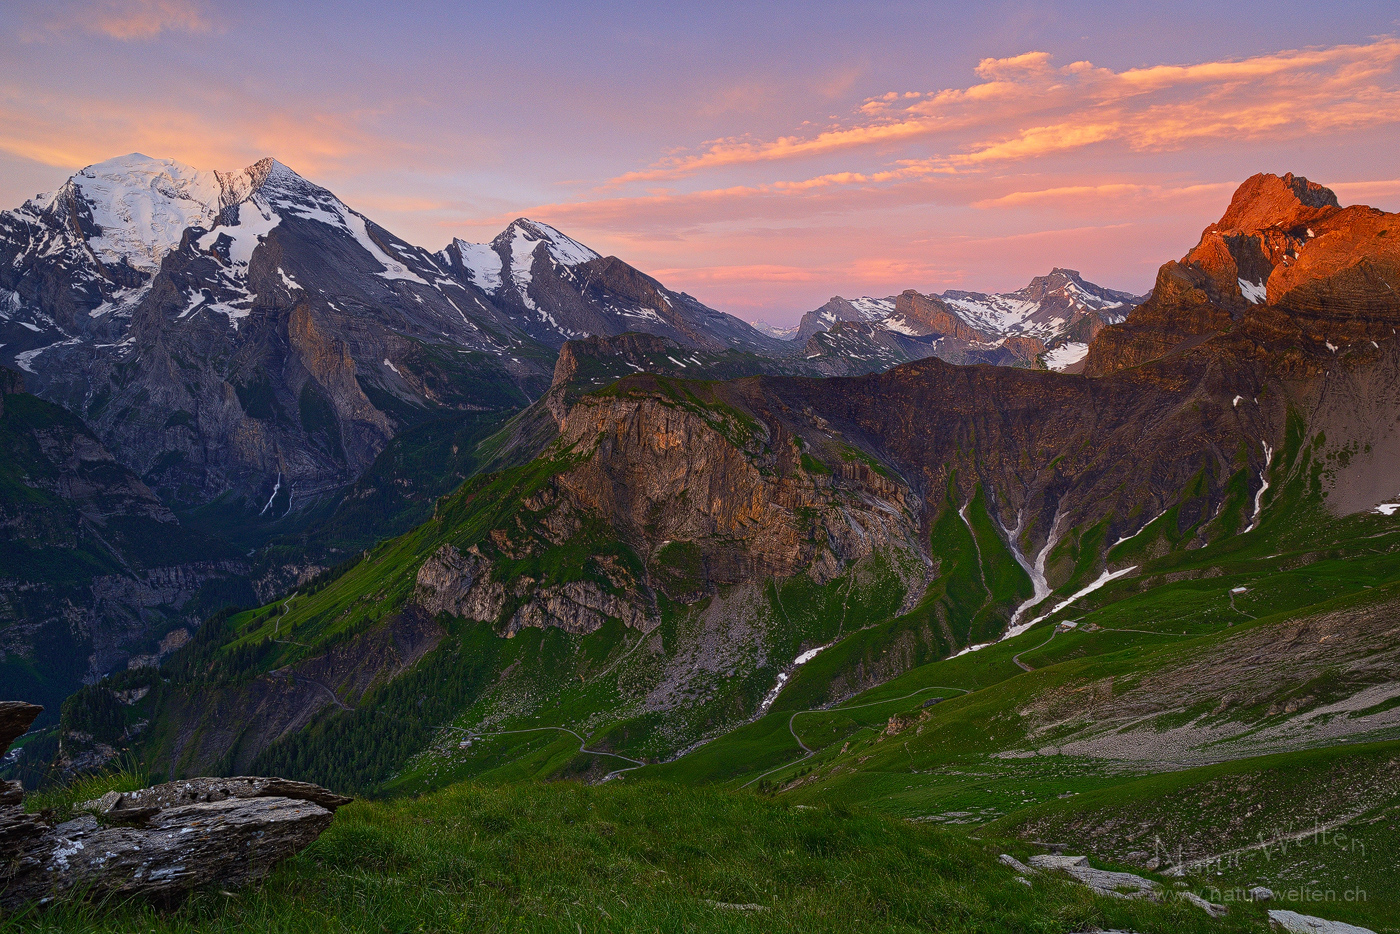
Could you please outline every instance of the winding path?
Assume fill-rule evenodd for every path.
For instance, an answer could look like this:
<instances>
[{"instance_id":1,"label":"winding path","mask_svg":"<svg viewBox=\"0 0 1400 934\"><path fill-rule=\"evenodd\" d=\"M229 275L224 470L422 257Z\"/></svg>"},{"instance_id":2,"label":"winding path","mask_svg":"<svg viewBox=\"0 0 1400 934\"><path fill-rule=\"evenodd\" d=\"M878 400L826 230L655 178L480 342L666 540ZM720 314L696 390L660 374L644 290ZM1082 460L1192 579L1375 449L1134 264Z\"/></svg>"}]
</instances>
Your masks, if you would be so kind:
<instances>
[{"instance_id":1,"label":"winding path","mask_svg":"<svg viewBox=\"0 0 1400 934\"><path fill-rule=\"evenodd\" d=\"M314 686L319 688L327 693L335 704L341 709L345 711L352 711L355 709L342 702L331 688L318 680L294 673L292 675L293 680L297 682Z\"/></svg>"},{"instance_id":2,"label":"winding path","mask_svg":"<svg viewBox=\"0 0 1400 934\"><path fill-rule=\"evenodd\" d=\"M972 690L948 686L927 686L903 696L857 705L826 708L814 708L794 712L789 718L788 729L793 738L804 751L804 755L797 759L783 764L750 780L739 787L743 788L767 776L813 756L819 751L808 748L795 731L794 722L796 717L803 714L822 713L838 713L893 703L933 690L943 690L956 691L966 695Z\"/></svg>"},{"instance_id":3,"label":"winding path","mask_svg":"<svg viewBox=\"0 0 1400 934\"><path fill-rule=\"evenodd\" d=\"M647 763L620 754L586 748L586 739L575 731L564 727L551 726L504 731L491 731L471 730L459 727L451 728L466 733L470 737L512 735L552 730L570 734L580 741L579 753L616 758L633 763L630 767L615 770L606 774L602 781L607 781L627 771L642 767Z\"/></svg>"},{"instance_id":4,"label":"winding path","mask_svg":"<svg viewBox=\"0 0 1400 934\"><path fill-rule=\"evenodd\" d=\"M1025 649L1013 656L1011 661L1020 668L1025 671L1030 672L1035 670L1032 666L1021 661L1021 656L1030 652L1037 650L1049 644L1058 631L1058 626L1052 628L1051 635L1043 642L1036 646Z\"/></svg>"}]
</instances>

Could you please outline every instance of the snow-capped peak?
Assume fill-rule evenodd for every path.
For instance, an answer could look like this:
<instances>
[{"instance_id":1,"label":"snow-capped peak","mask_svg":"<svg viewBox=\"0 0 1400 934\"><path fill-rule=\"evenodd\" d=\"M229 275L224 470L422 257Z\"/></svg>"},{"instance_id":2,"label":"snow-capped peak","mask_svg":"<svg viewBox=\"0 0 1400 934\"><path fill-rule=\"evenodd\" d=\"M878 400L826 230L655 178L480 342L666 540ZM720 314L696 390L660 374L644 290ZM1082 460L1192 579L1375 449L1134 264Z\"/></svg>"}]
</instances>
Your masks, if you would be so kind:
<instances>
[{"instance_id":1,"label":"snow-capped peak","mask_svg":"<svg viewBox=\"0 0 1400 934\"><path fill-rule=\"evenodd\" d=\"M600 258L599 254L549 225L522 217L515 220L489 243L474 243L455 238L449 248L455 250L472 281L486 292L497 293L503 287L508 276L526 306L533 308L533 302L528 293L535 253L540 243L545 243L547 255L559 266L571 267ZM445 250L437 255L448 260Z\"/></svg>"},{"instance_id":2,"label":"snow-capped peak","mask_svg":"<svg viewBox=\"0 0 1400 934\"><path fill-rule=\"evenodd\" d=\"M560 265L573 266L600 258L600 254L567 236L552 226L521 217L515 220L493 241L493 245L508 244L513 267L523 267L528 270L537 243L544 241L549 255Z\"/></svg>"},{"instance_id":3,"label":"snow-capped peak","mask_svg":"<svg viewBox=\"0 0 1400 934\"><path fill-rule=\"evenodd\" d=\"M174 160L152 158L136 152L91 165L79 171L61 188L47 208L69 195L85 203L99 232L88 238L88 244L101 263L117 264L124 258L131 267L154 274L163 256L178 245L184 230L192 226L211 227L221 208L222 187L217 173L197 169Z\"/></svg>"},{"instance_id":4,"label":"snow-capped peak","mask_svg":"<svg viewBox=\"0 0 1400 934\"><path fill-rule=\"evenodd\" d=\"M29 200L23 209L31 213L66 213L71 205L82 220L89 218L96 232L86 234L87 245L103 265L125 264L154 275L165 255L178 246L186 228L241 224L239 207L262 192L265 196L257 211L267 220L269 202L281 195L303 198L314 191L333 201L333 196L308 182L275 159L265 158L242 170L229 172L201 170L172 159L158 159L136 152L89 165L73 175L58 191ZM70 228L70 235L83 237L83 233Z\"/></svg>"}]
</instances>

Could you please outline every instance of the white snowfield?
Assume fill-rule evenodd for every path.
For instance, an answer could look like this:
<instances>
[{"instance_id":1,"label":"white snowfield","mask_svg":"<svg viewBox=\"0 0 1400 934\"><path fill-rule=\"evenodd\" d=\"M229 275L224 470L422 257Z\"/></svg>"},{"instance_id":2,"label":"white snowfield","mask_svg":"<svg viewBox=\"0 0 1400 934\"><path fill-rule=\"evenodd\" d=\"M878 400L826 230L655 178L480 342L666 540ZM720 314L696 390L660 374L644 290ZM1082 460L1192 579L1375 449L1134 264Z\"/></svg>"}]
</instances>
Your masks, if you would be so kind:
<instances>
[{"instance_id":1,"label":"white snowfield","mask_svg":"<svg viewBox=\"0 0 1400 934\"><path fill-rule=\"evenodd\" d=\"M1005 333L1019 331L1025 326L1026 320L1040 308L1040 303L1007 295L990 295L981 300L958 298L944 299L947 303L961 313L971 324L982 329Z\"/></svg>"},{"instance_id":2,"label":"white snowfield","mask_svg":"<svg viewBox=\"0 0 1400 934\"><path fill-rule=\"evenodd\" d=\"M216 172L196 169L173 160L162 160L135 153L85 167L42 204L36 199L29 204L39 210L50 208L58 198L74 193L89 204L93 221L102 231L87 242L103 264L117 264L124 258L131 267L154 274L162 258L179 244L183 231L190 226L211 227L220 209L223 186Z\"/></svg>"},{"instance_id":3,"label":"white snowfield","mask_svg":"<svg viewBox=\"0 0 1400 934\"><path fill-rule=\"evenodd\" d=\"M1088 355L1088 344L1081 342L1068 342L1045 352L1044 359L1047 367L1052 370L1061 371L1081 361Z\"/></svg>"},{"instance_id":4,"label":"white snowfield","mask_svg":"<svg viewBox=\"0 0 1400 934\"><path fill-rule=\"evenodd\" d=\"M487 243L471 243L454 238L454 244L461 255L463 265L468 271L474 283L484 291L495 292L499 290L503 281L502 275L503 263L501 256Z\"/></svg>"},{"instance_id":5,"label":"white snowfield","mask_svg":"<svg viewBox=\"0 0 1400 934\"><path fill-rule=\"evenodd\" d=\"M1240 278L1238 284L1242 294L1250 303L1257 304L1265 303L1267 295L1267 291L1264 283L1252 283Z\"/></svg>"}]
</instances>

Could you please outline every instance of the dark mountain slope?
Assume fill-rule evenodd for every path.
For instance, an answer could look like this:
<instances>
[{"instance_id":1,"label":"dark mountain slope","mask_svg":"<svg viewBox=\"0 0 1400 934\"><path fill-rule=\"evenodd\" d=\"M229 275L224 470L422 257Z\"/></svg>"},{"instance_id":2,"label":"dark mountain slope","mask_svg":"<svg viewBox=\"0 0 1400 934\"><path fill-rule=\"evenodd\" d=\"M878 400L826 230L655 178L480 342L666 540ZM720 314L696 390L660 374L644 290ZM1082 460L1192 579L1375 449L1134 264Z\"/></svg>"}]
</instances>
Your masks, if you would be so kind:
<instances>
[{"instance_id":1,"label":"dark mountain slope","mask_svg":"<svg viewBox=\"0 0 1400 934\"><path fill-rule=\"evenodd\" d=\"M228 602L246 602L253 594L241 577L248 568L226 548L181 528L171 513L138 478L116 461L74 415L26 393L14 371L0 369L0 656L0 693L46 706L48 720L57 719L59 703L81 683L123 666L132 655L155 653L158 639L171 630L193 629L206 614Z\"/></svg>"}]
</instances>

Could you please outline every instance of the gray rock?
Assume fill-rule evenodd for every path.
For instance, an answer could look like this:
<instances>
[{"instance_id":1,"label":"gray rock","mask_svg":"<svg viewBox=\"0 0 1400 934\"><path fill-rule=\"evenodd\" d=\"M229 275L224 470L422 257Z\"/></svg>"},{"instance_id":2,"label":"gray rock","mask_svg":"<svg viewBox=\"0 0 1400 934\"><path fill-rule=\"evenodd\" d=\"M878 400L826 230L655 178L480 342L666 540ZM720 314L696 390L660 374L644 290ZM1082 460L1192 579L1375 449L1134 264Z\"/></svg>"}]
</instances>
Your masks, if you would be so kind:
<instances>
[{"instance_id":1,"label":"gray rock","mask_svg":"<svg viewBox=\"0 0 1400 934\"><path fill-rule=\"evenodd\" d=\"M1102 895L1124 898L1147 898L1155 900L1160 898L1161 887L1159 883L1134 874L1095 869L1089 865L1087 857L1038 854L1029 858L1031 866L1040 869L1062 871Z\"/></svg>"},{"instance_id":2,"label":"gray rock","mask_svg":"<svg viewBox=\"0 0 1400 934\"><path fill-rule=\"evenodd\" d=\"M1219 918L1224 916L1228 910L1226 906L1213 903L1189 891L1178 892L1178 897L1200 908L1213 918Z\"/></svg>"},{"instance_id":3,"label":"gray rock","mask_svg":"<svg viewBox=\"0 0 1400 934\"><path fill-rule=\"evenodd\" d=\"M1007 866L1024 875L1032 875L1036 871L1022 863L1014 857L1008 854L1002 854L997 858L1001 864Z\"/></svg>"},{"instance_id":4,"label":"gray rock","mask_svg":"<svg viewBox=\"0 0 1400 934\"><path fill-rule=\"evenodd\" d=\"M228 778L197 778L171 782L127 793L110 792L99 799L85 803L79 807L102 815L122 810L149 808L160 810L191 804L219 802L230 798L243 799L277 797L310 802L333 812L336 808L351 802L353 798L336 794L314 784L277 778L241 776Z\"/></svg>"},{"instance_id":5,"label":"gray rock","mask_svg":"<svg viewBox=\"0 0 1400 934\"><path fill-rule=\"evenodd\" d=\"M1271 926L1291 934L1376 934L1370 929L1341 922L1328 920L1279 909L1271 909L1268 913Z\"/></svg>"},{"instance_id":6,"label":"gray rock","mask_svg":"<svg viewBox=\"0 0 1400 934\"><path fill-rule=\"evenodd\" d=\"M113 792L79 807L87 812L56 827L42 816L23 813L17 782L0 788L0 849L9 857L0 870L0 908L10 909L28 902L46 903L80 891L90 897L138 895L162 901L174 901L195 887L215 882L228 888L263 877L279 860L303 850L329 826L335 809L351 800L314 785L275 778L196 778L126 793Z\"/></svg>"},{"instance_id":7,"label":"gray rock","mask_svg":"<svg viewBox=\"0 0 1400 934\"><path fill-rule=\"evenodd\" d=\"M1268 901L1273 899L1274 895L1272 890L1264 886L1255 886L1247 891L1252 901Z\"/></svg>"}]
</instances>

